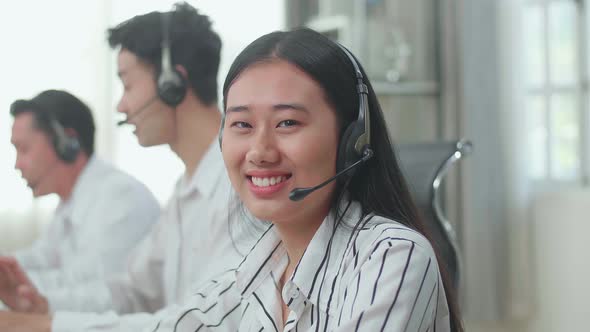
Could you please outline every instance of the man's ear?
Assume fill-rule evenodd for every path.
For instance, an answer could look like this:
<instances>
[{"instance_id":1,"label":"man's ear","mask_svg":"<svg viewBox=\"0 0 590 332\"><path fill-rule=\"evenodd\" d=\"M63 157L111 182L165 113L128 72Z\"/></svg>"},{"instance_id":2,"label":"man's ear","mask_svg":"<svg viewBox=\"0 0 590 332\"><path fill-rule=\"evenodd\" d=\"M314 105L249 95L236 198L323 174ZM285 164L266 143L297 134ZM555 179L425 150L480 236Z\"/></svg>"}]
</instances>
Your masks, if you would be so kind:
<instances>
[{"instance_id":1,"label":"man's ear","mask_svg":"<svg viewBox=\"0 0 590 332\"><path fill-rule=\"evenodd\" d=\"M64 130L65 134L69 137L76 137L77 139L78 135L77 132L72 128L64 128Z\"/></svg>"},{"instance_id":2,"label":"man's ear","mask_svg":"<svg viewBox=\"0 0 590 332\"><path fill-rule=\"evenodd\" d=\"M188 73L185 67L179 64L177 64L176 66L175 64L175 69L178 71L185 81L188 81Z\"/></svg>"}]
</instances>

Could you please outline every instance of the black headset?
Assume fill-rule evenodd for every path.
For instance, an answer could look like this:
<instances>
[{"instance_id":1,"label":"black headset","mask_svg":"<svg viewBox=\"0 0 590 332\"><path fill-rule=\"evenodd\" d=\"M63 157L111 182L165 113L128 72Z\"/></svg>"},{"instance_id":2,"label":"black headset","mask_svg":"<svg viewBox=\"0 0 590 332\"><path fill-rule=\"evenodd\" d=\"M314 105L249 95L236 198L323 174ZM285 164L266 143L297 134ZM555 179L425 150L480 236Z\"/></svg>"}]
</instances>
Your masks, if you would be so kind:
<instances>
[{"instance_id":1,"label":"black headset","mask_svg":"<svg viewBox=\"0 0 590 332\"><path fill-rule=\"evenodd\" d=\"M344 53L346 54L354 68L357 82L357 92L359 96L359 105L358 118L347 127L341 138L338 150L337 172L340 172L358 161L368 153L372 153L370 145L370 115L368 103L368 88L364 81L364 77L357 62L351 52L342 45L337 44ZM222 111L222 119L218 139L219 145L221 149L226 114Z\"/></svg>"},{"instance_id":2,"label":"black headset","mask_svg":"<svg viewBox=\"0 0 590 332\"><path fill-rule=\"evenodd\" d=\"M57 155L61 160L67 163L72 163L75 161L81 150L81 145L78 138L75 136L68 135L63 127L52 113L48 112L37 112L37 114L43 113L46 119L52 144Z\"/></svg>"},{"instance_id":3,"label":"black headset","mask_svg":"<svg viewBox=\"0 0 590 332\"><path fill-rule=\"evenodd\" d=\"M187 83L184 77L173 65L171 57L170 24L172 12L165 13L162 13L162 21L161 68L157 80L157 89L160 99L166 104L172 107L174 107L181 103L187 92Z\"/></svg>"},{"instance_id":4,"label":"black headset","mask_svg":"<svg viewBox=\"0 0 590 332\"><path fill-rule=\"evenodd\" d=\"M340 140L340 144L338 149L337 172L340 172L358 161L368 153L372 153L370 145L370 113L368 103L368 88L364 81L364 77L358 63L350 51L340 44L337 44L348 57L354 68L357 82L356 86L359 99L359 103L358 118L349 125L344 132Z\"/></svg>"}]
</instances>

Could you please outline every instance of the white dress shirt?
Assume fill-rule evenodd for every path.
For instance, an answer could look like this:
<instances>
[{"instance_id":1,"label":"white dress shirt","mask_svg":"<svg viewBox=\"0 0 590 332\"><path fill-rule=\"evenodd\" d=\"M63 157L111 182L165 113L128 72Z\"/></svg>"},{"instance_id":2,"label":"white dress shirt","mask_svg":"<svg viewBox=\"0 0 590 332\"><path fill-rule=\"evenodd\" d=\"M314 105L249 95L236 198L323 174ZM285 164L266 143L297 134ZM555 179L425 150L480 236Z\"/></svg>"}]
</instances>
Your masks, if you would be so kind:
<instances>
[{"instance_id":1,"label":"white dress shirt","mask_svg":"<svg viewBox=\"0 0 590 332\"><path fill-rule=\"evenodd\" d=\"M358 229L353 226L362 219L360 205L352 202L344 216L345 225L335 226L333 214L326 218L312 239L292 275L280 290L279 281L288 263L286 250L272 225L261 238L237 270L230 271L193 292L189 304L174 312L168 312L165 318L144 330L149 332L158 331L182 332L207 331L431 331L449 332L449 314L444 290L435 255L429 242L420 234L392 220L371 215L363 219ZM291 309L286 322L282 319L282 302Z\"/></svg>"},{"instance_id":2,"label":"white dress shirt","mask_svg":"<svg viewBox=\"0 0 590 332\"><path fill-rule=\"evenodd\" d=\"M136 331L151 325L152 321L157 321L155 311L182 303L183 298L191 295L189 286L206 281L228 269L236 267L250 249L257 237L248 241L239 230L241 225L230 225L229 218L231 187L217 143L211 145L201 161L192 178L183 177L178 181L173 194L153 231L135 250L127 266L126 272L102 285L96 285L91 297L85 296L86 304L79 300L77 306L62 309L84 311L104 312L102 314L65 311L56 311L53 317L52 332L77 331Z\"/></svg>"},{"instance_id":3,"label":"white dress shirt","mask_svg":"<svg viewBox=\"0 0 590 332\"><path fill-rule=\"evenodd\" d=\"M92 156L76 181L69 200L60 202L48 228L30 248L17 252L15 256L39 291L47 297L50 305L59 307L65 303L69 303L73 288L81 288L97 279L104 279L106 276L123 271L128 254L149 231L160 213L160 206L156 199L146 186L131 176Z\"/></svg>"}]
</instances>

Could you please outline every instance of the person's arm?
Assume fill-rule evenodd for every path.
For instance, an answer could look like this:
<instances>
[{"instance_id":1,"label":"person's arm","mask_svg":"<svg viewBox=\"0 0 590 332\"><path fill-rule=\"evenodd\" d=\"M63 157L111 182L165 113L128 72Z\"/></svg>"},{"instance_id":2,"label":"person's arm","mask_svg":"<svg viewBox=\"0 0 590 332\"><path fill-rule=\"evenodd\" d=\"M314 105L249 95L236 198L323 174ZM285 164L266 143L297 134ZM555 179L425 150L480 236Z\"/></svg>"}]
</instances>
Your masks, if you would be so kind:
<instances>
[{"instance_id":1,"label":"person's arm","mask_svg":"<svg viewBox=\"0 0 590 332\"><path fill-rule=\"evenodd\" d=\"M195 288L187 302L181 305L175 304L169 305L154 313L143 312L121 315L111 312L101 314L59 311L53 315L52 332L104 332L127 331L147 331L151 332L158 331L193 332L202 323L208 325L212 322L218 322L226 316L227 312L231 311L230 316L221 327L223 331L236 331L239 319L235 316L241 314L241 296L232 288L235 284L235 273L231 271L225 273L218 278ZM199 331L209 331L202 327Z\"/></svg>"},{"instance_id":2,"label":"person's arm","mask_svg":"<svg viewBox=\"0 0 590 332\"><path fill-rule=\"evenodd\" d=\"M159 213L159 206L156 199L127 190L116 192L120 203L112 204L112 200L104 199L93 206L92 210L88 212L88 227L80 232L78 239L79 243L90 243L83 252L76 253L79 259L61 269L51 269L27 271L22 279L14 280L3 276L15 276L20 269L18 263L12 264L11 274L7 275L6 269L0 269L0 280L13 282L3 282L0 295L12 310L43 313L48 311L48 301L50 309L101 311L112 309L113 303L110 290L106 282L106 276L117 271L121 275L129 251L128 247L134 246ZM142 254L130 259L130 266L141 266L146 252L150 260L150 240L146 240L147 244L139 250ZM110 217L101 219L101 215L109 207L111 212ZM26 292L22 292L23 286L27 287ZM27 302L29 305L16 306Z\"/></svg>"},{"instance_id":3,"label":"person's arm","mask_svg":"<svg viewBox=\"0 0 590 332\"><path fill-rule=\"evenodd\" d=\"M47 315L29 314L10 312L6 312L0 311L0 331L5 332L51 332L51 317Z\"/></svg>"},{"instance_id":4,"label":"person's arm","mask_svg":"<svg viewBox=\"0 0 590 332\"><path fill-rule=\"evenodd\" d=\"M10 310L21 311L29 311L34 304L35 309L46 312L47 308L46 301L37 295L34 287L31 282L14 257L6 256L0 256L0 302L6 305ZM37 300L36 303L32 301Z\"/></svg>"},{"instance_id":5,"label":"person's arm","mask_svg":"<svg viewBox=\"0 0 590 332\"><path fill-rule=\"evenodd\" d=\"M212 331L237 331L239 328L242 314L247 306L247 303L242 301L241 295L236 287L235 271L227 271L217 278L215 278L202 285L192 292L191 297L181 306L175 306L167 308L158 314L148 325L144 325L141 331L148 332L192 332L197 330L201 332Z\"/></svg>"},{"instance_id":6,"label":"person's arm","mask_svg":"<svg viewBox=\"0 0 590 332\"><path fill-rule=\"evenodd\" d=\"M138 247L134 249L129 261L127 271L108 280L100 290L100 294L108 294L108 301L104 307L98 308L96 303L84 303L84 301L91 300L94 293L85 293L79 296L63 293L59 296L65 301L69 296L72 305L67 308L58 308L53 311L52 332L71 331L136 331L138 326L146 326L154 317L152 313L164 307L165 303L163 277L164 256L166 241L166 231L170 226L166 224L166 219L164 214L161 219L151 233ZM96 313L86 312L79 312L81 308L89 308L93 306ZM97 291L89 285L88 291ZM140 314L126 315L133 312Z\"/></svg>"},{"instance_id":7,"label":"person's arm","mask_svg":"<svg viewBox=\"0 0 590 332\"><path fill-rule=\"evenodd\" d=\"M339 313L336 331L422 331L433 330L437 319L437 312L441 298L445 304L443 287L436 260L431 248L427 248L408 240L396 238L391 238L378 243L366 257L352 278L346 286L346 293L356 295L346 297ZM442 309L439 316L444 317L444 313Z\"/></svg>"},{"instance_id":8,"label":"person's arm","mask_svg":"<svg viewBox=\"0 0 590 332\"><path fill-rule=\"evenodd\" d=\"M144 312L140 312L122 315L112 311L101 313L60 311L55 313L52 318L51 327L51 332L108 332L131 331L141 331L156 324L160 321L161 317L165 317L170 312L179 312L180 306L174 305L154 313Z\"/></svg>"},{"instance_id":9,"label":"person's arm","mask_svg":"<svg viewBox=\"0 0 590 332\"><path fill-rule=\"evenodd\" d=\"M56 243L59 243L63 229L63 217L57 214L50 223L47 228L31 246L27 248L21 249L11 254L19 263L22 268L29 271L46 269L56 267L59 262L59 255L57 251Z\"/></svg>"},{"instance_id":10,"label":"person's arm","mask_svg":"<svg viewBox=\"0 0 590 332\"><path fill-rule=\"evenodd\" d=\"M153 313L141 312L132 314L120 315L112 311L104 313L93 313L69 312L63 311L54 313L51 324L51 332L108 332L131 331L141 331L147 326L151 326L153 322L158 320L158 313Z\"/></svg>"},{"instance_id":11,"label":"person's arm","mask_svg":"<svg viewBox=\"0 0 590 332\"><path fill-rule=\"evenodd\" d=\"M100 311L112 308L107 286L105 286L106 280L109 276L122 274L126 269L126 264L131 251L146 235L157 219L160 212L158 202L150 196L132 187L125 187L115 191L111 191L111 197L105 197L91 206L91 210L87 211L83 226L76 238L79 246L77 257L74 261L58 269L35 271L29 271L28 276L40 293L47 297L52 310L65 309L95 310Z\"/></svg>"},{"instance_id":12,"label":"person's arm","mask_svg":"<svg viewBox=\"0 0 590 332\"><path fill-rule=\"evenodd\" d=\"M101 312L108 310L124 313L138 311L145 311L152 312L164 305L164 296L163 271L165 252L167 227L164 214L148 235L140 244L133 249L127 260L126 267L123 272L114 274L109 277L86 280L69 287L54 288L46 292L52 312L64 310L90 311Z\"/></svg>"}]
</instances>

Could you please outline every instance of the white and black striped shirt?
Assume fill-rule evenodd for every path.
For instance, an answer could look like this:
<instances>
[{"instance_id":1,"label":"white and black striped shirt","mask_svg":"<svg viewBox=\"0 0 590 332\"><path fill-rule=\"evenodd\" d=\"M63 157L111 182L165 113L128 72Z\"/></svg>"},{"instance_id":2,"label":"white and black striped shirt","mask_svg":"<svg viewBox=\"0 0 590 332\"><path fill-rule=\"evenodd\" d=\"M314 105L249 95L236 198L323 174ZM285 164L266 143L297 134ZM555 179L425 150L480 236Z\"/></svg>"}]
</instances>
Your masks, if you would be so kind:
<instances>
[{"instance_id":1,"label":"white and black striped shirt","mask_svg":"<svg viewBox=\"0 0 590 332\"><path fill-rule=\"evenodd\" d=\"M242 331L430 331L445 332L450 330L448 309L443 286L434 252L429 242L420 234L394 221L376 216L368 216L355 229L353 225L361 218L360 203L351 203L343 218L344 223L336 223L333 214L326 218L312 239L292 276L279 292L278 281L288 263L287 252L275 230L271 225L239 267L206 284L195 293L182 311L166 313L165 317L148 331ZM285 323L282 318L281 301L288 305L291 311Z\"/></svg>"}]
</instances>

